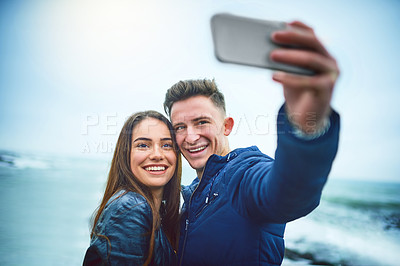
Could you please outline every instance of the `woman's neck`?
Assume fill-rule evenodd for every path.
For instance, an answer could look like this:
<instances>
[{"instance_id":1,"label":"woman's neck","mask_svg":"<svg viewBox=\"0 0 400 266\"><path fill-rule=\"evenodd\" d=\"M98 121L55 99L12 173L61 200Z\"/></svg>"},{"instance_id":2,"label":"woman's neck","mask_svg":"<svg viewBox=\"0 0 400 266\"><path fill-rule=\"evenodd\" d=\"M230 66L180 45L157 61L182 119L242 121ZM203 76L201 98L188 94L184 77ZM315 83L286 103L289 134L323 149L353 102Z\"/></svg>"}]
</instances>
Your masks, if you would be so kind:
<instances>
[{"instance_id":1,"label":"woman's neck","mask_svg":"<svg viewBox=\"0 0 400 266\"><path fill-rule=\"evenodd\" d=\"M161 189L156 189L152 190L152 193L153 197L156 210L159 211L160 209L161 204L162 200L163 192L163 188L159 188Z\"/></svg>"}]
</instances>

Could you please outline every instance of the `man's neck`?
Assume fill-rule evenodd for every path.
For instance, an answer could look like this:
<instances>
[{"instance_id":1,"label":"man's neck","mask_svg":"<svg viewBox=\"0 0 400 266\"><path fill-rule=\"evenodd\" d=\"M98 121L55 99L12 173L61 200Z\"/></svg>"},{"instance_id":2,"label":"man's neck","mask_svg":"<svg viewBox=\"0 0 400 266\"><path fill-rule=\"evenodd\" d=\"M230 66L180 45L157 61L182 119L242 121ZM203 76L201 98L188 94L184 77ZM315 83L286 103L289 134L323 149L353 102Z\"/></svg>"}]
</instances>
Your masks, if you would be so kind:
<instances>
[{"instance_id":1,"label":"man's neck","mask_svg":"<svg viewBox=\"0 0 400 266\"><path fill-rule=\"evenodd\" d=\"M205 167L204 167L200 169L196 169L197 177L198 175L199 180L201 180L204 170Z\"/></svg>"}]
</instances>

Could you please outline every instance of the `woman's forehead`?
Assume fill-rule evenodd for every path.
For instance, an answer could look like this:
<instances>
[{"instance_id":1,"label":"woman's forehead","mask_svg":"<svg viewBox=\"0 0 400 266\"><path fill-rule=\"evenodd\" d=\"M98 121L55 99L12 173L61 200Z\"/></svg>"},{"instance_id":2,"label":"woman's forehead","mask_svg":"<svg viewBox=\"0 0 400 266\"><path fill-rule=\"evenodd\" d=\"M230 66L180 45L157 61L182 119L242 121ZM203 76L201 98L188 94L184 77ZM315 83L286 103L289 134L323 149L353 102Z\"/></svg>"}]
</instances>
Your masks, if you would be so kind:
<instances>
[{"instance_id":1,"label":"woman's forehead","mask_svg":"<svg viewBox=\"0 0 400 266\"><path fill-rule=\"evenodd\" d=\"M133 135L150 136L151 136L155 137L160 136L160 138L170 137L171 135L169 129L166 124L158 119L149 117L143 120L137 124L133 131Z\"/></svg>"}]
</instances>

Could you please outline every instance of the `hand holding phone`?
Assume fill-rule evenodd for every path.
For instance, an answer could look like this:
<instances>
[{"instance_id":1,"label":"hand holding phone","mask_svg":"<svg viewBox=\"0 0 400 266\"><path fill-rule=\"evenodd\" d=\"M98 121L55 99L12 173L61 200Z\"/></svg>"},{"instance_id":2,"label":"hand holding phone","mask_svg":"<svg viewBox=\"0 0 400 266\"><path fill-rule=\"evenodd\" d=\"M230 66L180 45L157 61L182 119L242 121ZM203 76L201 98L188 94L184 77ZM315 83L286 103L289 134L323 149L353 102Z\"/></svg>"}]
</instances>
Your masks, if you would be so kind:
<instances>
[{"instance_id":1,"label":"hand holding phone","mask_svg":"<svg viewBox=\"0 0 400 266\"><path fill-rule=\"evenodd\" d=\"M287 25L285 22L271 21L242 17L224 13L213 15L211 20L211 24L215 53L217 59L223 62L240 64L271 69L306 75L311 75L315 74L312 70L292 65L274 62L270 58L270 54L273 49L280 48L295 48L293 47L280 45L272 42L271 37L272 32L287 29Z\"/></svg>"},{"instance_id":2,"label":"hand holding phone","mask_svg":"<svg viewBox=\"0 0 400 266\"><path fill-rule=\"evenodd\" d=\"M215 14L211 20L211 25L216 56L220 61L279 70L272 75L273 80L280 83L283 87L285 100L285 110L292 123L306 134L319 131L323 127L331 112L330 104L335 84L340 72L336 60L319 40L312 28L299 21L288 23L247 18L226 14ZM305 68L310 65L310 69ZM274 61L269 58L273 57Z\"/></svg>"}]
</instances>

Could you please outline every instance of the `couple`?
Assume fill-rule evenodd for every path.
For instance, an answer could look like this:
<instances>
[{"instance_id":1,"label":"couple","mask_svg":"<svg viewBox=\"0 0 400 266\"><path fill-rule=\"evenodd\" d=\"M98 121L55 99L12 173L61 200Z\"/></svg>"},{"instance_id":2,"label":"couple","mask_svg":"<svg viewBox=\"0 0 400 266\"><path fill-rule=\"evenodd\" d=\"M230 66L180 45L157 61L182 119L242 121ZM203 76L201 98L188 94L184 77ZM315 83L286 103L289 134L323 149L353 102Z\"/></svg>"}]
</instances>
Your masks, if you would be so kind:
<instances>
[{"instance_id":1,"label":"couple","mask_svg":"<svg viewBox=\"0 0 400 266\"><path fill-rule=\"evenodd\" d=\"M289 23L295 30L274 32L271 37L275 42L306 47L305 50L275 50L270 55L272 60L310 68L318 74L311 77L278 72L273 74L273 79L283 85L285 102L278 115L278 143L275 160L260 152L255 146L230 151L228 139L234 123L232 118L226 116L224 97L211 80L191 80L178 82L167 91L164 106L172 124L162 115L153 111L137 113L127 120L119 137L112 162L105 194L96 214L91 235L91 242L85 256L84 265L260 265L281 265L284 254L284 242L283 237L286 223L308 214L319 205L321 193L337 151L339 128L339 115L329 108L333 90L339 72L335 60L318 40L312 29L300 22ZM181 168L180 152L197 172L197 177L190 186L182 187L184 203L179 214L179 197Z\"/></svg>"}]
</instances>

